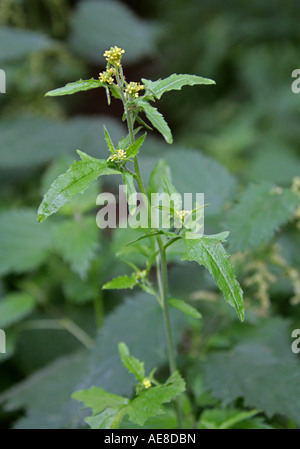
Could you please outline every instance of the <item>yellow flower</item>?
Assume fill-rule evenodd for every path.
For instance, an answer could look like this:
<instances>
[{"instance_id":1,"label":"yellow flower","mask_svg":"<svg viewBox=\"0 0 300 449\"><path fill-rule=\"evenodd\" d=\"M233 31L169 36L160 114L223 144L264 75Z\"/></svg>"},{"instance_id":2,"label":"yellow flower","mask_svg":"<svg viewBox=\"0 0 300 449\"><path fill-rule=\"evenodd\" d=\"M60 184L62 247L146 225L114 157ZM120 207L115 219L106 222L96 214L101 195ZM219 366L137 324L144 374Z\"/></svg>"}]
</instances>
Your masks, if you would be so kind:
<instances>
[{"instance_id":1,"label":"yellow flower","mask_svg":"<svg viewBox=\"0 0 300 449\"><path fill-rule=\"evenodd\" d=\"M140 271L136 272L135 276L137 280L142 279L146 277L147 271L145 270Z\"/></svg>"},{"instance_id":2,"label":"yellow flower","mask_svg":"<svg viewBox=\"0 0 300 449\"><path fill-rule=\"evenodd\" d=\"M146 378L143 380L143 384L146 389L150 388L152 385L150 380Z\"/></svg>"},{"instance_id":3,"label":"yellow flower","mask_svg":"<svg viewBox=\"0 0 300 449\"><path fill-rule=\"evenodd\" d=\"M117 66L119 66L121 61L122 55L126 51L116 46L113 47L111 47L110 50L108 50L104 52L104 56L108 62Z\"/></svg>"},{"instance_id":4,"label":"yellow flower","mask_svg":"<svg viewBox=\"0 0 300 449\"><path fill-rule=\"evenodd\" d=\"M101 73L99 73L99 78L101 82L109 84L112 84L114 80L111 75L113 74L109 71L110 69Z\"/></svg>"},{"instance_id":5,"label":"yellow flower","mask_svg":"<svg viewBox=\"0 0 300 449\"><path fill-rule=\"evenodd\" d=\"M175 210L175 214L177 218L178 218L182 221L187 217L189 216L191 212L188 210Z\"/></svg>"},{"instance_id":6,"label":"yellow flower","mask_svg":"<svg viewBox=\"0 0 300 449\"><path fill-rule=\"evenodd\" d=\"M112 155L108 158L110 161L114 161L119 162L125 159L126 159L126 151L124 150L116 150L116 153Z\"/></svg>"},{"instance_id":7,"label":"yellow flower","mask_svg":"<svg viewBox=\"0 0 300 449\"><path fill-rule=\"evenodd\" d=\"M130 82L125 89L125 94L130 95L136 98L139 96L139 91L144 89L144 85L143 85L139 83L134 82Z\"/></svg>"}]
</instances>

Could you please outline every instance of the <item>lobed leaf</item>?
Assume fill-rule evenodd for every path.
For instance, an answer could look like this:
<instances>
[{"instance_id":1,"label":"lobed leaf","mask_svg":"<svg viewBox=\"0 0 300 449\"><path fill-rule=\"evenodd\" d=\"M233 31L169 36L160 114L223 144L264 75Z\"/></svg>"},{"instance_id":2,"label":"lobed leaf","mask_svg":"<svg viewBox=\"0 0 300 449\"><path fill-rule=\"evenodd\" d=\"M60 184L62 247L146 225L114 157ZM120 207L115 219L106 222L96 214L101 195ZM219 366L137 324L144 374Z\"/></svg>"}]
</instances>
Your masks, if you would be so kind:
<instances>
[{"instance_id":1,"label":"lobed leaf","mask_svg":"<svg viewBox=\"0 0 300 449\"><path fill-rule=\"evenodd\" d=\"M80 80L70 83L69 83L64 86L60 88L57 88L46 93L45 96L58 96L71 95L78 92L85 91L96 88L105 86L104 85L104 84L99 81L101 80L96 80L92 78L88 80Z\"/></svg>"},{"instance_id":2,"label":"lobed leaf","mask_svg":"<svg viewBox=\"0 0 300 449\"><path fill-rule=\"evenodd\" d=\"M231 234L231 247L232 251L242 251L256 248L260 245L269 243L277 230L291 218L299 202L299 198L292 192L288 189L282 189L268 183L256 185L249 185L241 196L239 202L230 212L228 218L228 224Z\"/></svg>"},{"instance_id":3,"label":"lobed leaf","mask_svg":"<svg viewBox=\"0 0 300 449\"><path fill-rule=\"evenodd\" d=\"M190 86L204 84L208 85L211 84L216 84L213 80L194 75L184 74L173 74L165 79L154 81L148 80L143 78L142 81L145 86L147 91L158 99L166 92L173 90L180 90L184 86L188 85Z\"/></svg>"},{"instance_id":4,"label":"lobed leaf","mask_svg":"<svg viewBox=\"0 0 300 449\"><path fill-rule=\"evenodd\" d=\"M46 218L54 213L62 206L74 196L85 191L92 181L96 180L100 176L118 173L118 171L107 167L107 161L93 158L78 150L81 160L79 161L75 161L67 172L58 177L56 181L54 181L45 196L38 210L38 221L43 222Z\"/></svg>"},{"instance_id":5,"label":"lobed leaf","mask_svg":"<svg viewBox=\"0 0 300 449\"><path fill-rule=\"evenodd\" d=\"M141 99L137 99L136 103L145 113L148 119L157 130L162 134L165 139L167 143L172 144L173 140L172 134L170 129L162 114L154 107L150 105L147 101L143 100L140 98Z\"/></svg>"}]
</instances>

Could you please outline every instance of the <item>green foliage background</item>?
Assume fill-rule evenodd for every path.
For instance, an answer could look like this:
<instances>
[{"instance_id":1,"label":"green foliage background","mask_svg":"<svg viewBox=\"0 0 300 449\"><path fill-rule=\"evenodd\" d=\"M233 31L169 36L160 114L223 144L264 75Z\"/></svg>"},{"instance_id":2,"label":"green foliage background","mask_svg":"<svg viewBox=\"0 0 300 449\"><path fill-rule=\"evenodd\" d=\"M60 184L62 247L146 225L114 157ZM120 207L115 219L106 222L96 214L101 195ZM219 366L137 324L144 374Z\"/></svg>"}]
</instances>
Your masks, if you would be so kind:
<instances>
[{"instance_id":1,"label":"green foliage background","mask_svg":"<svg viewBox=\"0 0 300 449\"><path fill-rule=\"evenodd\" d=\"M299 190L291 187L293 178L300 175L300 95L291 91L291 72L299 67L299 1L255 0L249 2L212 0L132 1L110 0L2 0L0 6L0 68L6 71L8 92L0 97L0 185L0 327L7 333L7 354L0 354L0 428L76 428L84 426L84 413L70 395L76 390L96 386L120 395L132 395L133 380L122 367L118 354L118 342L124 341L134 355L145 362L147 372L158 365L160 377L166 378L167 367L162 318L157 304L146 294L137 294L135 290L101 290L102 285L117 275L130 273L122 261L125 257L142 268L144 257L132 249L121 251L121 245L140 236L137 231L120 229L110 234L99 231L95 224L97 194L103 190L115 191L117 186L113 176L92 184L83 195L64 206L56 217L42 224L36 223L36 211L42 195L54 179L72 163L76 148L101 159L108 157L102 128L104 123L116 143L126 132L120 121L122 112L117 100L108 109L104 90L84 92L71 97L44 97L45 92L77 79L96 78L104 66L103 51L114 44L125 48L124 63L127 78L132 80L164 78L173 73L190 73L214 79L217 85L209 88L184 88L182 92L167 93L158 104L173 132L174 144L169 146L154 132L142 148L141 165L147 181L159 156L168 161L174 182L180 192L205 192L205 218L206 234L229 230L228 247L237 276L245 293L246 319L242 325L215 288L211 277L196 265L181 261L182 249L174 247L169 261L171 294L173 298L183 299L201 312L203 319L185 318L174 308L172 317L180 370L187 383L184 407L186 427L211 428L299 428L300 379L299 358L291 352L291 329L300 328ZM144 426L150 428L171 428L176 425L173 409L167 406L165 415L150 419ZM142 240L137 247L146 251Z\"/></svg>"}]
</instances>

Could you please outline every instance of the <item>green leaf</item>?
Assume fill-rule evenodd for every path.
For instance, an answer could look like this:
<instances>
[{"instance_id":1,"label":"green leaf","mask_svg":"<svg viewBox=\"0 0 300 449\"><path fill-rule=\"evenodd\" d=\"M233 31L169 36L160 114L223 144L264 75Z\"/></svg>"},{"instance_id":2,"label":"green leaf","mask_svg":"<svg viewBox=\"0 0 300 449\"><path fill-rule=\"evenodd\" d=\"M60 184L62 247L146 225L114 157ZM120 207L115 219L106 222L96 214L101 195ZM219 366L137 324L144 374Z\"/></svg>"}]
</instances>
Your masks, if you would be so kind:
<instances>
[{"instance_id":1,"label":"green leaf","mask_svg":"<svg viewBox=\"0 0 300 449\"><path fill-rule=\"evenodd\" d=\"M139 150L143 143L147 135L147 133L144 134L144 135L139 138L131 145L126 149L126 155L128 158L132 158L136 156L139 152Z\"/></svg>"},{"instance_id":2,"label":"green leaf","mask_svg":"<svg viewBox=\"0 0 300 449\"><path fill-rule=\"evenodd\" d=\"M94 414L102 411L101 415L96 415L91 421L88 417L87 422L95 428L107 428L111 429L118 428L123 416L128 415L129 420L138 425L144 425L148 419L159 414L163 413L162 405L169 402L180 394L185 391L185 382L176 370L164 385L154 386L142 391L137 397L130 401L126 398L119 396L113 395L104 391L103 389L94 387L90 390L81 391L73 394L73 398L77 399L85 403L85 407L92 407Z\"/></svg>"},{"instance_id":3,"label":"green leaf","mask_svg":"<svg viewBox=\"0 0 300 449\"><path fill-rule=\"evenodd\" d=\"M127 190L127 200L129 208L129 211L130 215L134 215L136 213L137 201L137 194L134 182L134 177L129 173L125 171L124 170L122 174L124 185L126 186Z\"/></svg>"},{"instance_id":4,"label":"green leaf","mask_svg":"<svg viewBox=\"0 0 300 449\"><path fill-rule=\"evenodd\" d=\"M267 244L273 237L276 231L290 219L299 203L299 198L289 190L278 188L271 184L267 183L257 185L249 185L241 196L239 203L230 211L228 218L228 227L231 233L231 238L230 242L232 251L242 251L256 248L262 244Z\"/></svg>"},{"instance_id":5,"label":"green leaf","mask_svg":"<svg viewBox=\"0 0 300 449\"><path fill-rule=\"evenodd\" d=\"M136 99L136 103L145 113L148 119L157 130L162 134L165 139L167 143L171 144L173 141L172 134L170 129L162 114L154 107L149 104L148 102L141 99Z\"/></svg>"},{"instance_id":6,"label":"green leaf","mask_svg":"<svg viewBox=\"0 0 300 449\"><path fill-rule=\"evenodd\" d=\"M69 170L54 181L45 196L38 210L38 221L43 222L46 218L54 213L75 195L85 191L92 181L96 180L100 176L118 173L118 171L107 167L107 161L93 158L78 150L81 160L73 163Z\"/></svg>"},{"instance_id":7,"label":"green leaf","mask_svg":"<svg viewBox=\"0 0 300 449\"><path fill-rule=\"evenodd\" d=\"M96 80L92 78L88 80L83 80L81 79L77 81L70 83L67 84L63 87L52 90L46 93L45 96L58 96L71 95L78 92L82 91L86 91L92 89L105 86L99 81L101 80Z\"/></svg>"},{"instance_id":8,"label":"green leaf","mask_svg":"<svg viewBox=\"0 0 300 449\"><path fill-rule=\"evenodd\" d=\"M202 316L201 313L196 309L184 301L179 299L171 298L169 301L170 305L176 308L185 314L193 317L198 319L203 317Z\"/></svg>"},{"instance_id":9,"label":"green leaf","mask_svg":"<svg viewBox=\"0 0 300 449\"><path fill-rule=\"evenodd\" d=\"M222 232L217 234L207 235L203 235L203 236L207 242L210 242L216 244L216 243L220 243L226 241L227 238L229 234L229 231L224 231Z\"/></svg>"},{"instance_id":10,"label":"green leaf","mask_svg":"<svg viewBox=\"0 0 300 449\"><path fill-rule=\"evenodd\" d=\"M28 315L34 310L35 306L35 301L32 296L26 293L13 293L8 295L0 301L0 329L5 329L15 323L18 322Z\"/></svg>"},{"instance_id":11,"label":"green leaf","mask_svg":"<svg viewBox=\"0 0 300 449\"><path fill-rule=\"evenodd\" d=\"M126 412L128 415L130 421L139 425L144 425L147 420L152 417L163 412L162 405L171 401L185 391L185 382L177 371L172 374L165 384L148 388L147 390L142 391L140 395L132 400L126 408Z\"/></svg>"},{"instance_id":12,"label":"green leaf","mask_svg":"<svg viewBox=\"0 0 300 449\"><path fill-rule=\"evenodd\" d=\"M243 293L239 284L235 277L233 268L229 261L229 256L220 242L214 244L204 237L197 239L186 239L186 252L181 260L197 261L200 265L204 265L209 271L212 274L217 285L223 293L225 301L234 307L241 321L243 321L244 316Z\"/></svg>"},{"instance_id":13,"label":"green leaf","mask_svg":"<svg viewBox=\"0 0 300 449\"><path fill-rule=\"evenodd\" d=\"M111 138L104 124L104 128L105 138L109 151L113 154L115 153L115 149Z\"/></svg>"},{"instance_id":14,"label":"green leaf","mask_svg":"<svg viewBox=\"0 0 300 449\"><path fill-rule=\"evenodd\" d=\"M97 65L104 64L104 60L103 55L104 51L115 45L124 48L126 52L123 58L125 64L137 62L139 60L154 53L154 28L147 22L140 19L127 5L120 1L116 0L112 1L100 0L86 0L78 4L72 17L69 44L73 52L84 58L89 60Z\"/></svg>"},{"instance_id":15,"label":"green leaf","mask_svg":"<svg viewBox=\"0 0 300 449\"><path fill-rule=\"evenodd\" d=\"M152 94L158 99L160 99L162 95L166 92L173 90L180 90L183 86L188 85L190 86L204 84L215 84L215 81L209 79L194 75L184 74L172 74L172 75L162 80L160 79L156 81L146 80L148 79L142 79L142 82L145 86L147 91L152 95Z\"/></svg>"},{"instance_id":16,"label":"green leaf","mask_svg":"<svg viewBox=\"0 0 300 449\"><path fill-rule=\"evenodd\" d=\"M55 228L53 235L53 241L54 249L62 256L63 260L70 264L73 271L77 273L83 278L85 278L89 269L91 262L95 257L97 248L99 247L99 243L98 239L99 235L99 230L93 217L85 217L78 220L70 219L58 224Z\"/></svg>"},{"instance_id":17,"label":"green leaf","mask_svg":"<svg viewBox=\"0 0 300 449\"><path fill-rule=\"evenodd\" d=\"M128 398L123 397L113 394L107 392L100 388L92 387L91 389L78 391L72 394L72 398L84 403L86 408L91 408L94 414L100 413L108 407L117 410L122 406L127 405L129 401Z\"/></svg>"},{"instance_id":18,"label":"green leaf","mask_svg":"<svg viewBox=\"0 0 300 449\"><path fill-rule=\"evenodd\" d=\"M132 289L137 283L135 277L130 277L126 275L122 276L119 276L108 282L103 285L102 289Z\"/></svg>"},{"instance_id":19,"label":"green leaf","mask_svg":"<svg viewBox=\"0 0 300 449\"><path fill-rule=\"evenodd\" d=\"M33 270L40 266L48 257L52 242L52 231L53 227L51 223L46 223L46 227L41 227L36 221L36 211L29 209L12 209L2 212L0 215L0 274L3 275L9 273L21 273Z\"/></svg>"},{"instance_id":20,"label":"green leaf","mask_svg":"<svg viewBox=\"0 0 300 449\"><path fill-rule=\"evenodd\" d=\"M125 343L119 343L119 352L122 362L124 366L130 373L134 374L134 375L139 382L142 382L145 377L145 375L144 362L141 362L133 356L131 355L127 346Z\"/></svg>"}]
</instances>

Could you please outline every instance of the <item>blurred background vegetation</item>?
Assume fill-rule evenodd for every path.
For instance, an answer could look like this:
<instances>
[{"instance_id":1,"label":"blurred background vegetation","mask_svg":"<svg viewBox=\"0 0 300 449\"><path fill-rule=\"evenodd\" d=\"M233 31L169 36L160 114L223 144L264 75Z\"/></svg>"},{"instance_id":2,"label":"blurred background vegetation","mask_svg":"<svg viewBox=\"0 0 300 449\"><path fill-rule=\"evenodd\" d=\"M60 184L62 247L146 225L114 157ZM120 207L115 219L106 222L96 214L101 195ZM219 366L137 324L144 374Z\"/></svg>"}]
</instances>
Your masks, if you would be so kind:
<instances>
[{"instance_id":1,"label":"blurred background vegetation","mask_svg":"<svg viewBox=\"0 0 300 449\"><path fill-rule=\"evenodd\" d=\"M36 211L43 194L55 177L64 171L75 158L75 150L80 149L96 157L108 157L102 129L104 122L115 142L127 132L121 121L122 107L115 99L108 108L104 90L85 92L72 97L44 98L45 92L78 79L97 78L104 65L103 51L113 45L125 48L124 63L127 80L139 81L141 77L154 80L174 73L190 73L214 79L217 86L186 88L181 92L166 94L159 104L174 134L174 145L168 147L157 134L149 137L141 158L146 180L158 157L166 158L171 166L174 182L182 192L205 192L206 233L230 230L229 247L238 277L245 292L246 322L241 324L216 290L209 275L198 267L180 261L180 254L172 254L170 260L170 287L172 295L189 301L203 313L202 322L188 321L175 313L173 318L180 368L189 385L184 404L187 427L293 428L300 426L300 388L299 361L291 350L291 329L300 328L299 184L295 178L300 176L300 94L291 93L292 71L300 67L299 2L282 0L223 1L219 0L127 0L0 0L0 68L6 71L8 93L0 95L0 184L0 327L7 333L7 354L0 354L0 427L35 428L79 427L83 425L81 409L69 397L79 387L96 385L118 394L131 394L132 382L118 361L117 342L125 341L134 355L145 361L147 370L159 365L162 379L165 375L166 359L160 312L152 298L134 291L102 292L100 286L115 275L127 272L125 258L143 267L143 256L119 250L124 242L133 240L133 231L118 230L111 234L99 231L95 223L95 197L102 190L114 191L118 185L110 179L92 185L84 195L65 206L58 216L41 225L36 222ZM149 423L150 427L173 428L175 420L171 407L162 420Z\"/></svg>"}]
</instances>

